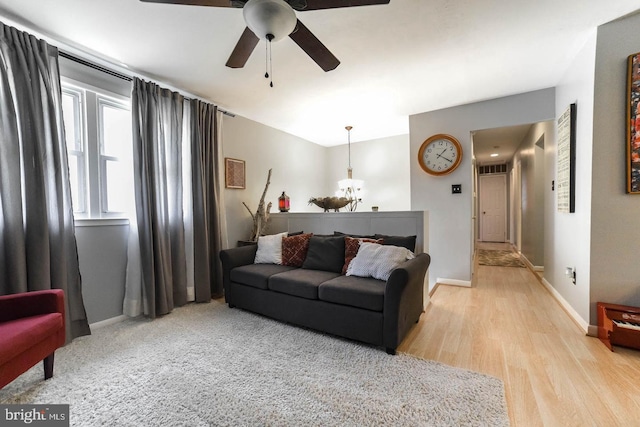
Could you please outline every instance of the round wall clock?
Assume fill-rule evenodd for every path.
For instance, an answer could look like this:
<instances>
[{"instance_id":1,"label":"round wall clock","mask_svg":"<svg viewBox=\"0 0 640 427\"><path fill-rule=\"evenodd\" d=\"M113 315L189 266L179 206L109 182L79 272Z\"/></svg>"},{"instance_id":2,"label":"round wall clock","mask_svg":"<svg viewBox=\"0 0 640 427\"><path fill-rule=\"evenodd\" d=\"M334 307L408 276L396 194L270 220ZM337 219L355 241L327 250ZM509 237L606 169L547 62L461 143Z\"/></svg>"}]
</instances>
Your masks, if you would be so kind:
<instances>
[{"instance_id":1,"label":"round wall clock","mask_svg":"<svg viewBox=\"0 0 640 427\"><path fill-rule=\"evenodd\" d=\"M449 135L443 134L436 134L424 141L419 150L418 155L418 160L421 167L424 171L432 175L439 176L448 174L454 171L460 164L462 157L462 148L458 140Z\"/></svg>"}]
</instances>

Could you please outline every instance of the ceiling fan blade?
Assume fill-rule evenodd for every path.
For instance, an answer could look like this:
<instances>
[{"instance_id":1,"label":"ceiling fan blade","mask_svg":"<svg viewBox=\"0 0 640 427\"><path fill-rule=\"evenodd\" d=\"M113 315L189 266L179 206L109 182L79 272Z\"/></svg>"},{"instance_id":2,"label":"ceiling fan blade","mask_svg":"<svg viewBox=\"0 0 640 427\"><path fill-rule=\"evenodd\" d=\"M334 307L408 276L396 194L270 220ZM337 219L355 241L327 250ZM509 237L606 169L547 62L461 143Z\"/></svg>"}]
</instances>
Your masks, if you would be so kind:
<instances>
[{"instance_id":1,"label":"ceiling fan blade","mask_svg":"<svg viewBox=\"0 0 640 427\"><path fill-rule=\"evenodd\" d=\"M143 2L168 4L185 5L206 6L219 7L243 7L234 5L233 5L231 0L139 0Z\"/></svg>"},{"instance_id":2,"label":"ceiling fan blade","mask_svg":"<svg viewBox=\"0 0 640 427\"><path fill-rule=\"evenodd\" d=\"M230 56L226 64L227 67L234 68L243 68L258 42L259 38L247 27L246 27Z\"/></svg>"},{"instance_id":3,"label":"ceiling fan blade","mask_svg":"<svg viewBox=\"0 0 640 427\"><path fill-rule=\"evenodd\" d=\"M391 0L299 0L292 0L291 4L293 8L300 11L325 9L350 7L361 6L378 5L385 4L389 4ZM300 5L296 4L300 2Z\"/></svg>"},{"instance_id":4,"label":"ceiling fan blade","mask_svg":"<svg viewBox=\"0 0 640 427\"><path fill-rule=\"evenodd\" d=\"M336 68L340 63L340 62L312 32L298 20L296 28L289 36L304 51L325 71L330 71Z\"/></svg>"}]
</instances>

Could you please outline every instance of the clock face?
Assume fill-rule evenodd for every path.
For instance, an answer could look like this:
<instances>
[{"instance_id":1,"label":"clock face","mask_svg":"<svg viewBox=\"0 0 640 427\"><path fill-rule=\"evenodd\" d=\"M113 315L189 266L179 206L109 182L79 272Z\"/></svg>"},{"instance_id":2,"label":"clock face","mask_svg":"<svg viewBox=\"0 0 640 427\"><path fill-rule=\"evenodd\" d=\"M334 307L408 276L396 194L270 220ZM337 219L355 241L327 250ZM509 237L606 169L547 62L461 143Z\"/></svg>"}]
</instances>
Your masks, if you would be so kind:
<instances>
[{"instance_id":1,"label":"clock face","mask_svg":"<svg viewBox=\"0 0 640 427\"><path fill-rule=\"evenodd\" d=\"M438 134L427 139L421 146L418 154L418 158L420 165L425 172L434 175L445 175L454 171L460 163L462 156L462 150L459 142L451 136L442 134Z\"/></svg>"}]
</instances>

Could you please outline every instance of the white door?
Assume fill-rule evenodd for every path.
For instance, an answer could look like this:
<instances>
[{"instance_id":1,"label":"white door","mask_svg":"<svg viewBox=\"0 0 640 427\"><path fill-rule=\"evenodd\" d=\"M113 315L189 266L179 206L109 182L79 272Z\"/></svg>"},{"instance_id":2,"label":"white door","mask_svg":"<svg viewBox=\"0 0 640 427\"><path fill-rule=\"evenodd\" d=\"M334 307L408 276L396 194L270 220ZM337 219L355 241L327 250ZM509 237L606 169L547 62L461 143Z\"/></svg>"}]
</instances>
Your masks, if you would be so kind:
<instances>
[{"instance_id":1,"label":"white door","mask_svg":"<svg viewBox=\"0 0 640 427\"><path fill-rule=\"evenodd\" d=\"M480 215L481 241L490 242L505 242L506 238L506 209L506 175L480 175Z\"/></svg>"}]
</instances>

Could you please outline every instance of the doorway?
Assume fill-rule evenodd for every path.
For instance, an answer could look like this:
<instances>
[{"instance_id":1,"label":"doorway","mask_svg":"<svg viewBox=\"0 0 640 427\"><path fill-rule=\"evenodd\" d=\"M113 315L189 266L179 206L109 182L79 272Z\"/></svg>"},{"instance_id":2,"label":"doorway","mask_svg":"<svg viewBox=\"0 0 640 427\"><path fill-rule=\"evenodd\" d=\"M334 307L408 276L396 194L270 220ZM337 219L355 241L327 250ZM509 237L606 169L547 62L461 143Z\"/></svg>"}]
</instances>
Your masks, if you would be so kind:
<instances>
[{"instance_id":1,"label":"doorway","mask_svg":"<svg viewBox=\"0 0 640 427\"><path fill-rule=\"evenodd\" d=\"M485 242L505 242L507 237L507 189L506 174L495 174L491 175L480 175L479 182L480 196L479 201L480 223L480 241Z\"/></svg>"},{"instance_id":2,"label":"doorway","mask_svg":"<svg viewBox=\"0 0 640 427\"><path fill-rule=\"evenodd\" d=\"M555 130L555 121L548 121L505 128L481 130L472 132L473 150L476 166L475 170L478 186L474 209L476 216L476 242L505 242L519 252L528 265L536 270L543 271L545 255L545 205L548 192L546 183L551 181L549 167L546 163L545 146L545 139L552 138Z\"/></svg>"}]
</instances>

